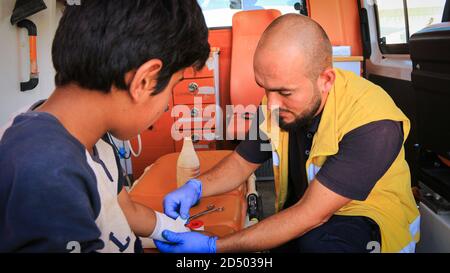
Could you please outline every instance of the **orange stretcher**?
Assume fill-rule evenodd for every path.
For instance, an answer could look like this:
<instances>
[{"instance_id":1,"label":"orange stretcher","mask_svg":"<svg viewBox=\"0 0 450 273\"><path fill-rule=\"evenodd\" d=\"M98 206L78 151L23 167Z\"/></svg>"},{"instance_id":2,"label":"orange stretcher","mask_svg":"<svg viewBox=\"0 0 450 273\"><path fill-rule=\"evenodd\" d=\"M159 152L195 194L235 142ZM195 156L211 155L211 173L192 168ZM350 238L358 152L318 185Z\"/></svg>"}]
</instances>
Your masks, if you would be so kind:
<instances>
[{"instance_id":1,"label":"orange stretcher","mask_svg":"<svg viewBox=\"0 0 450 273\"><path fill-rule=\"evenodd\" d=\"M246 200L246 184L244 183L240 187L228 193L216 196L202 198L198 205L194 206L190 211L190 215L196 214L205 210L208 205L213 205L224 208L223 212L216 212L202 216L197 219L203 221L205 231L209 234L221 237L234 233L244 228L246 220L247 205ZM176 162L180 153L172 153L159 158L155 163L148 167L142 176L137 180L130 193L131 199L138 203L151 208L157 211L163 212L163 199L166 194L176 189ZM233 151L206 151L197 153L200 161L200 172L203 173L209 170L225 157L229 155Z\"/></svg>"}]
</instances>

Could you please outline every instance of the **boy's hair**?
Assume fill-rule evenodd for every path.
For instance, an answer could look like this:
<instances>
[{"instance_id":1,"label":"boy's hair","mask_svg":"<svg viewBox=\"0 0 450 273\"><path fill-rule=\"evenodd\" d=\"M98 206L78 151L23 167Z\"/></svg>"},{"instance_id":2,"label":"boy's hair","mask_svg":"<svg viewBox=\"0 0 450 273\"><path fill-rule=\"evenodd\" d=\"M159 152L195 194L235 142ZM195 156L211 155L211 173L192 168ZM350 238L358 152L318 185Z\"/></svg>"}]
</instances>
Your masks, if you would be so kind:
<instances>
[{"instance_id":1,"label":"boy's hair","mask_svg":"<svg viewBox=\"0 0 450 273\"><path fill-rule=\"evenodd\" d=\"M73 83L87 89L98 90L108 93L113 85L120 89L128 90L129 86L125 82L125 73L137 69L150 59L161 59L163 66L158 77L156 89L153 95L160 93L168 84L173 74L182 69L193 65L198 69L202 68L209 56L210 48L208 41L208 30L201 9L196 0L82 0L80 5L67 5L53 41L52 54L53 61L56 72L55 81L56 86L62 86Z\"/></svg>"}]
</instances>

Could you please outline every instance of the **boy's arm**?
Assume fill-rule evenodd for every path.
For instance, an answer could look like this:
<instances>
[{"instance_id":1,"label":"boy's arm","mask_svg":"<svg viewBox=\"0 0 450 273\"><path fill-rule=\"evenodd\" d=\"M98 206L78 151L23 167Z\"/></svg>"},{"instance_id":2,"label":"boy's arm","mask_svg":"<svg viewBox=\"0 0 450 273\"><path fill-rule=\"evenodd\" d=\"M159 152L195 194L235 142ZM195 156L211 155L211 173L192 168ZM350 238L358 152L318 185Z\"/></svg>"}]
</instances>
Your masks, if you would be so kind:
<instances>
[{"instance_id":1,"label":"boy's arm","mask_svg":"<svg viewBox=\"0 0 450 273\"><path fill-rule=\"evenodd\" d=\"M132 201L127 192L124 188L123 188L118 197L118 201L133 232L137 235L141 237L149 237L153 233L156 223L156 218L155 211L149 208L139 204Z\"/></svg>"},{"instance_id":2,"label":"boy's arm","mask_svg":"<svg viewBox=\"0 0 450 273\"><path fill-rule=\"evenodd\" d=\"M150 237L154 239L165 241L161 234L165 229L177 232L182 232L191 231L185 227L185 220L180 219L174 220L162 213L157 212L152 209L139 204L132 201L125 189L122 189L118 197L118 201L133 232L140 237Z\"/></svg>"}]
</instances>

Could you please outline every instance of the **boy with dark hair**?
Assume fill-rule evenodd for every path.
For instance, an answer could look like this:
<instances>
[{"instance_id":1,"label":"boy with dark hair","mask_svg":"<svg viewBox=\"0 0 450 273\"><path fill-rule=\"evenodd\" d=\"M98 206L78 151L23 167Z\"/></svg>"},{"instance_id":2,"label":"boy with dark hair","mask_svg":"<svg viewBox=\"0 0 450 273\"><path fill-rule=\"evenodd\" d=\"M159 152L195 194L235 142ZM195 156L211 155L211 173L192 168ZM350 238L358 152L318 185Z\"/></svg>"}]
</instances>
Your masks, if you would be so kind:
<instances>
[{"instance_id":1,"label":"boy with dark hair","mask_svg":"<svg viewBox=\"0 0 450 273\"><path fill-rule=\"evenodd\" d=\"M67 6L56 33L53 45L52 54L56 75L55 79L56 89L46 102L17 117L0 141L0 252L68 252L74 250L85 252L132 252L142 250L136 236L162 238L160 233L166 226L167 217L161 214L131 201L126 191L118 181L119 174L112 147L100 138L109 133L120 140L128 140L151 126L166 109L172 94L173 87L182 79L183 69L193 65L200 69L209 57L208 31L200 8L195 0L83 0L80 5Z\"/></svg>"}]
</instances>

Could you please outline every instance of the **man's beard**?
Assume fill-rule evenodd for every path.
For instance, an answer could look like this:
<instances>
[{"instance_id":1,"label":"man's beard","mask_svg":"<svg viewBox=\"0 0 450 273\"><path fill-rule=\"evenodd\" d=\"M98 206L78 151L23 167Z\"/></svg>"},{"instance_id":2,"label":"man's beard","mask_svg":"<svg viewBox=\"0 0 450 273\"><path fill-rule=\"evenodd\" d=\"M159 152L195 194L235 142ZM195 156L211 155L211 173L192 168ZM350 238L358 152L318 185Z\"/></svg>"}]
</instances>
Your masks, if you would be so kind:
<instances>
[{"instance_id":1,"label":"man's beard","mask_svg":"<svg viewBox=\"0 0 450 273\"><path fill-rule=\"evenodd\" d=\"M322 102L320 95L319 94L321 93L315 93L318 94L315 98L310 109L306 110L303 114L299 115L297 115L291 111L284 109L278 109L274 111L274 114L278 116L279 121L278 122L280 129L284 131L290 131L297 128L300 128L306 125L309 125L314 118L320 107ZM295 120L291 122L287 123L279 116L279 112L291 113L291 114L295 116Z\"/></svg>"}]
</instances>

